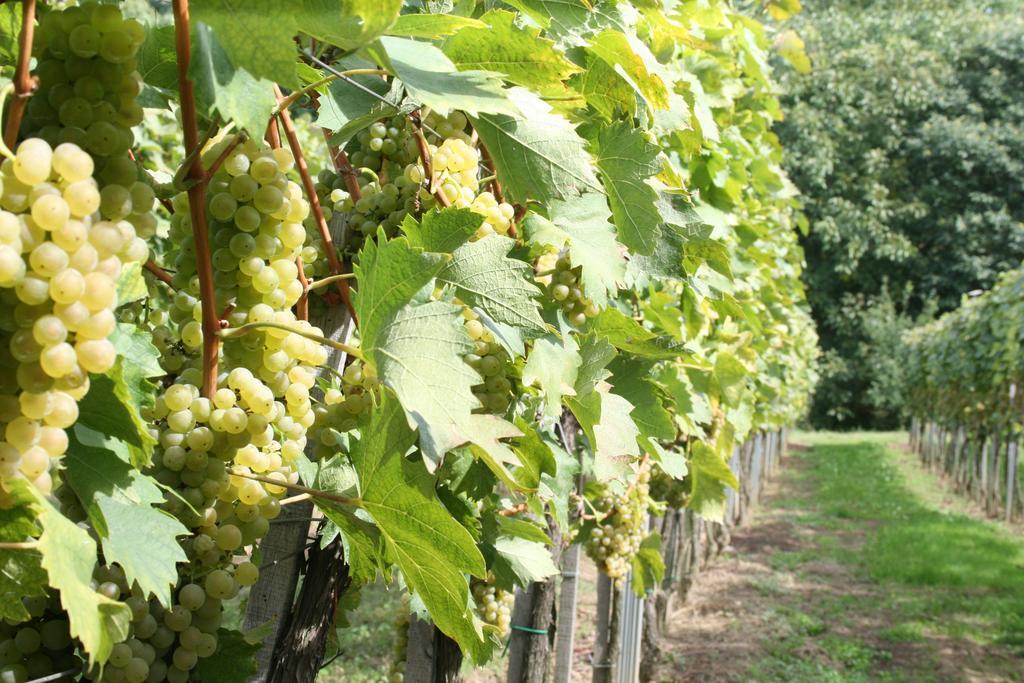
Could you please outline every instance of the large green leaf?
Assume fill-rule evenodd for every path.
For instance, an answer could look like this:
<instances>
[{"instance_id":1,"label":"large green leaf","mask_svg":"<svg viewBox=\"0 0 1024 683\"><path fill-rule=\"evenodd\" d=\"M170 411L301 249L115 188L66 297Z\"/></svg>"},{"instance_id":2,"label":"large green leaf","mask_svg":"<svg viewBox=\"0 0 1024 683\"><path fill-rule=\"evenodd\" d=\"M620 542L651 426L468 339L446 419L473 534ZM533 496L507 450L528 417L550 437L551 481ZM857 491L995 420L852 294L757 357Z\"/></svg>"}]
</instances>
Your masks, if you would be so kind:
<instances>
[{"instance_id":1,"label":"large green leaf","mask_svg":"<svg viewBox=\"0 0 1024 683\"><path fill-rule=\"evenodd\" d=\"M359 285L353 297L353 302L360 324L360 336L365 348L375 348L378 337L398 312L413 301L423 288L430 283L441 269L448 257L442 254L428 253L412 247L406 238L399 238L387 241L382 232L376 241L368 239L360 252L355 272Z\"/></svg>"},{"instance_id":2,"label":"large green leaf","mask_svg":"<svg viewBox=\"0 0 1024 683\"><path fill-rule=\"evenodd\" d=\"M582 268L581 280L585 294L599 306L603 306L608 300L609 295L616 293L625 271L625 260L615 239L613 226L608 222L609 212L605 197L595 193L589 193L565 201L553 200L548 204L550 219L530 213L522 225L529 242L559 249L567 246L571 263Z\"/></svg>"},{"instance_id":3,"label":"large green leaf","mask_svg":"<svg viewBox=\"0 0 1024 683\"><path fill-rule=\"evenodd\" d=\"M195 19L208 25L215 32L217 39L230 61L237 67L242 68L256 78L277 82L287 87L296 87L298 83L296 72L296 47L292 39L298 31L295 3L284 3L272 0L194 0L190 4L190 11ZM300 5L306 4L305 0Z\"/></svg>"},{"instance_id":4,"label":"large green leaf","mask_svg":"<svg viewBox=\"0 0 1024 683\"><path fill-rule=\"evenodd\" d=\"M575 394L577 398L581 398L592 391L611 374L607 368L609 364L617 355L615 348L605 339L589 333L580 340L580 349L579 353L581 360L575 385Z\"/></svg>"},{"instance_id":5,"label":"large green leaf","mask_svg":"<svg viewBox=\"0 0 1024 683\"><path fill-rule=\"evenodd\" d=\"M403 89L398 81L388 83L377 76L357 75L350 77L358 86L347 80L339 79L331 82L319 99L319 107L317 111L317 124L323 128L332 131L331 142L336 145L343 145L358 133L379 120L410 111L413 105L403 102Z\"/></svg>"},{"instance_id":6,"label":"large green leaf","mask_svg":"<svg viewBox=\"0 0 1024 683\"><path fill-rule=\"evenodd\" d=\"M664 396L660 389L650 378L654 363L631 359L616 359L610 366L613 373L610 381L616 394L620 395L634 406L631 416L644 437L666 441L675 440L676 432L671 413L664 406Z\"/></svg>"},{"instance_id":7,"label":"large green leaf","mask_svg":"<svg viewBox=\"0 0 1024 683\"><path fill-rule=\"evenodd\" d=\"M218 114L225 120L234 121L241 128L261 137L276 102L271 81L254 77L251 73L232 62L209 27L199 22L194 27L193 55L189 70L189 77L195 85L197 107L202 115L212 118Z\"/></svg>"},{"instance_id":8,"label":"large green leaf","mask_svg":"<svg viewBox=\"0 0 1024 683\"><path fill-rule=\"evenodd\" d=\"M594 477L601 481L621 479L630 475L632 464L640 452L637 440L640 432L630 416L633 406L622 397L612 393L604 386L579 400L568 396L565 401L582 428L590 443L594 457L592 469Z\"/></svg>"},{"instance_id":9,"label":"large green leaf","mask_svg":"<svg viewBox=\"0 0 1024 683\"><path fill-rule=\"evenodd\" d=\"M517 483L524 488L532 490L538 487L544 475L554 475L556 471L556 460L549 444L542 438L540 434L531 424L521 417L516 417L515 426L522 432L523 436L516 441L515 449L519 457L520 466L515 473Z\"/></svg>"},{"instance_id":10,"label":"large green leaf","mask_svg":"<svg viewBox=\"0 0 1024 683\"><path fill-rule=\"evenodd\" d=\"M536 89L541 89L564 80L580 69L555 48L553 42L541 37L539 29L526 26L516 26L516 14L507 11L495 9L485 13L479 18L485 25L461 30L445 42L444 51L460 69L476 69L503 73L510 82Z\"/></svg>"},{"instance_id":11,"label":"large green leaf","mask_svg":"<svg viewBox=\"0 0 1024 683\"><path fill-rule=\"evenodd\" d=\"M662 581L665 571L664 559L661 554L661 535L655 532L648 535L643 541L638 551L631 561L632 572L630 580L633 591L639 597L643 597L656 589Z\"/></svg>"},{"instance_id":12,"label":"large green leaf","mask_svg":"<svg viewBox=\"0 0 1024 683\"><path fill-rule=\"evenodd\" d=\"M68 614L71 635L79 640L90 663L101 663L106 661L114 644L121 642L128 637L131 612L127 605L104 596L92 588L93 573L97 558L97 546L87 531L66 518L44 497L33 489L38 522L42 529L38 547L42 557L42 567L46 570L50 587L60 591L61 604Z\"/></svg>"},{"instance_id":13,"label":"large green leaf","mask_svg":"<svg viewBox=\"0 0 1024 683\"><path fill-rule=\"evenodd\" d=\"M543 203L580 194L587 191L602 192L594 173L585 144L568 120L551 111L551 107L535 95L522 88L513 88L506 92L520 111L512 114L483 114L473 119L474 127L493 158L498 176L511 199L520 203L533 199Z\"/></svg>"},{"instance_id":14,"label":"large green leaf","mask_svg":"<svg viewBox=\"0 0 1024 683\"><path fill-rule=\"evenodd\" d=\"M641 41L618 30L609 28L592 38L589 43L587 49L607 64L620 77L631 85L652 109L663 110L669 107L668 89L658 73L659 67L655 58Z\"/></svg>"},{"instance_id":15,"label":"large green leaf","mask_svg":"<svg viewBox=\"0 0 1024 683\"><path fill-rule=\"evenodd\" d=\"M545 399L544 408L545 414L552 417L560 415L563 396L569 396L575 393L574 387L581 360L575 341L568 336L561 340L551 335L535 340L522 374L523 385L538 387Z\"/></svg>"},{"instance_id":16,"label":"large green leaf","mask_svg":"<svg viewBox=\"0 0 1024 683\"><path fill-rule=\"evenodd\" d=\"M532 582L541 581L558 573L558 568L553 561L550 548L544 543L528 540L523 538L508 536L502 536L495 541L494 546L498 556L498 560L505 565L518 579L521 585L527 585Z\"/></svg>"},{"instance_id":17,"label":"large green leaf","mask_svg":"<svg viewBox=\"0 0 1024 683\"><path fill-rule=\"evenodd\" d=\"M5 64L15 64L18 58L19 50L19 39L22 22L22 5L11 3L6 3L0 7L0 56Z\"/></svg>"},{"instance_id":18,"label":"large green leaf","mask_svg":"<svg viewBox=\"0 0 1024 683\"><path fill-rule=\"evenodd\" d=\"M63 461L66 467L65 480L78 497L101 543L105 560L109 563L117 563L123 568L129 583L136 582L146 595L153 595L165 606L171 606L171 588L178 582L177 563L188 560L176 539L189 533L188 529L172 516L156 507L164 503L164 497L156 481L133 467L127 459L128 448L111 438L78 424L71 433L70 445Z\"/></svg>"},{"instance_id":19,"label":"large green leaf","mask_svg":"<svg viewBox=\"0 0 1024 683\"><path fill-rule=\"evenodd\" d=\"M402 228L408 238L410 245L430 252L453 253L476 233L484 221L484 217L468 208L446 208L425 213L419 224L411 216L407 216L403 223Z\"/></svg>"},{"instance_id":20,"label":"large green leaf","mask_svg":"<svg viewBox=\"0 0 1024 683\"><path fill-rule=\"evenodd\" d=\"M592 142L592 150L605 188L620 241L637 254L649 255L653 253L660 238L660 217L656 204L658 195L646 181L660 170L658 159L660 148L646 139L643 132L624 123L619 123L600 128Z\"/></svg>"},{"instance_id":21,"label":"large green leaf","mask_svg":"<svg viewBox=\"0 0 1024 683\"><path fill-rule=\"evenodd\" d=\"M144 394L139 384L129 382L126 376L132 363L128 358L119 357L111 371L104 375L92 375L88 393L79 403L79 424L123 442L129 449L132 464L138 468L149 464L156 440L148 431L146 421L141 417L140 408L153 401L152 393ZM155 385L151 385L151 391L155 389Z\"/></svg>"},{"instance_id":22,"label":"large green leaf","mask_svg":"<svg viewBox=\"0 0 1024 683\"><path fill-rule=\"evenodd\" d=\"M591 330L596 334L604 338L617 348L640 357L652 359L671 359L681 356L688 351L685 346L670 337L660 336L643 327L640 323L614 308L606 308L592 321Z\"/></svg>"},{"instance_id":23,"label":"large green leaf","mask_svg":"<svg viewBox=\"0 0 1024 683\"><path fill-rule=\"evenodd\" d=\"M703 517L718 521L722 520L725 508L725 486L738 489L738 482L728 463L715 448L701 441L693 441L687 467L691 480L691 488L688 506Z\"/></svg>"},{"instance_id":24,"label":"large green leaf","mask_svg":"<svg viewBox=\"0 0 1024 683\"><path fill-rule=\"evenodd\" d=\"M380 404L361 420L361 438L352 451L351 458L359 476L360 492L359 504L376 522L409 588L420 597L438 628L458 642L464 651L474 656L480 653L484 643L474 626L473 618L468 606L469 587L465 574L483 577L487 567L470 533L455 520L437 498L434 490L435 482L418 459L410 460L404 456L415 442L415 435L408 427L400 406L385 393Z\"/></svg>"},{"instance_id":25,"label":"large green leaf","mask_svg":"<svg viewBox=\"0 0 1024 683\"><path fill-rule=\"evenodd\" d=\"M442 114L455 110L460 110L473 115L483 113L513 115L517 113L517 107L509 100L497 74L481 71L460 71L440 49L428 43L405 38L383 37L379 42L382 49L373 51L373 56L401 80L410 94L423 104Z\"/></svg>"},{"instance_id":26,"label":"large green leaf","mask_svg":"<svg viewBox=\"0 0 1024 683\"><path fill-rule=\"evenodd\" d=\"M467 29L484 29L488 26L481 20L467 17L444 14L425 14L406 14L399 16L386 32L388 35L432 39L442 36L455 34Z\"/></svg>"},{"instance_id":27,"label":"large green leaf","mask_svg":"<svg viewBox=\"0 0 1024 683\"><path fill-rule=\"evenodd\" d=\"M453 286L458 297L467 305L481 308L492 320L523 330L524 336L536 336L544 332L545 326L534 298L539 294L538 288L530 282L531 268L527 263L507 256L515 245L515 241L498 235L493 235L483 239L465 244L454 252L452 260L447 263L439 274L438 281Z\"/></svg>"}]
</instances>

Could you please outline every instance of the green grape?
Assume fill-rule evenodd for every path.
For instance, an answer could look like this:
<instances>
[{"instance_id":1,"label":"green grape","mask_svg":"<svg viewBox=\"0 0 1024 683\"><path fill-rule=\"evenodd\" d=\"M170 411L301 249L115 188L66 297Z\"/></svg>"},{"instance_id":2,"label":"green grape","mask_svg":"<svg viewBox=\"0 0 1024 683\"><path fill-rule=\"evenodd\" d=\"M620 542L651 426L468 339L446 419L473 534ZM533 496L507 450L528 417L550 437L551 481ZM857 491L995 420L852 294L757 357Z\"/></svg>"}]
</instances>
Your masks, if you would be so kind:
<instances>
[{"instance_id":1,"label":"green grape","mask_svg":"<svg viewBox=\"0 0 1024 683\"><path fill-rule=\"evenodd\" d=\"M492 574L487 581L474 580L471 586L475 604L475 610L480 618L494 629L497 635L502 638L507 637L511 631L511 615L514 602L514 593L497 588L494 583L494 578Z\"/></svg>"},{"instance_id":2,"label":"green grape","mask_svg":"<svg viewBox=\"0 0 1024 683\"><path fill-rule=\"evenodd\" d=\"M615 494L605 485L595 491L592 487L588 492L596 495L593 505L601 517L591 532L585 546L586 552L597 564L599 569L615 581L617 587L622 587L632 561L648 534L645 516L652 504L650 493L651 468L648 462L644 460L634 481L623 493Z\"/></svg>"}]
</instances>

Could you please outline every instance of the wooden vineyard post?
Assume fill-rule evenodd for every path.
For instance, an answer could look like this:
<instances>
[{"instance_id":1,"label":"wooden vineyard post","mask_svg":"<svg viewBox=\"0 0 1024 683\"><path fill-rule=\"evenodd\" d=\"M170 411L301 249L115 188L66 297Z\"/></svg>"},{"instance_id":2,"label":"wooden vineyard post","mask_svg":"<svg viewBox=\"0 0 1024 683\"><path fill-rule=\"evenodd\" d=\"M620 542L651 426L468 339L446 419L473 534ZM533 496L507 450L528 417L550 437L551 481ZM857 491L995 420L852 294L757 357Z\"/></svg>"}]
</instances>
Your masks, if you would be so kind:
<instances>
[{"instance_id":1,"label":"wooden vineyard post","mask_svg":"<svg viewBox=\"0 0 1024 683\"><path fill-rule=\"evenodd\" d=\"M548 664L552 641L550 630L557 592L557 577L551 577L545 581L532 583L527 589L517 591L513 614L509 650L509 666L507 674L507 683L544 683L547 677ZM554 565L559 565L562 543L560 530L557 524L549 518L548 529L552 542Z\"/></svg>"},{"instance_id":2,"label":"wooden vineyard post","mask_svg":"<svg viewBox=\"0 0 1024 683\"><path fill-rule=\"evenodd\" d=\"M277 680L288 681L290 673L281 668L297 654L293 646L285 646L289 631L299 631L310 622L298 623L302 619L316 619L314 614L299 615L298 619L290 618L295 602L295 593L301 571L306 561L305 548L309 541L310 525L307 521L313 516L314 507L309 500L286 505L261 545L262 559L260 578L251 590L243 625L247 631L270 622L272 632L264 641L263 646L257 655L258 673L251 680L255 683L276 680L271 677L273 668ZM320 317L311 322L322 330L325 337L344 343L348 342L354 327L351 317L344 306L325 306ZM328 347L329 351L325 367L318 372L318 377L327 377L330 373L329 367L340 372L344 367L347 356L344 352ZM331 228L337 240L345 230L342 213L332 220ZM331 554L339 550L335 547L315 551ZM315 387L312 392L315 396L321 391ZM333 618L333 605L329 605L330 614ZM338 572L343 569L343 563L339 563ZM316 564L311 556L310 565ZM321 648L318 657L324 653Z\"/></svg>"},{"instance_id":3,"label":"wooden vineyard post","mask_svg":"<svg viewBox=\"0 0 1024 683\"><path fill-rule=\"evenodd\" d=\"M457 644L437 629L431 622L419 619L413 614L409 622L407 655L404 678L405 683L454 683L459 680L459 673L462 661L462 654Z\"/></svg>"}]
</instances>

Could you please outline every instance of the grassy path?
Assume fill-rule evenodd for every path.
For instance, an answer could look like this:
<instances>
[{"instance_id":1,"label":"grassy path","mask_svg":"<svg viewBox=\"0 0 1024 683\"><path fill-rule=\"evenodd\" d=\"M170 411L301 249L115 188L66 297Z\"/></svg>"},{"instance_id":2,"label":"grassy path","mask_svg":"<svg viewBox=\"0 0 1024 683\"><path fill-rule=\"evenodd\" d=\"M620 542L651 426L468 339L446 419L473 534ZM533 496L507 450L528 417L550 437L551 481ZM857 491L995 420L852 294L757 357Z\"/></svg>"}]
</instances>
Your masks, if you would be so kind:
<instances>
[{"instance_id":1,"label":"grassy path","mask_svg":"<svg viewBox=\"0 0 1024 683\"><path fill-rule=\"evenodd\" d=\"M663 681L784 681L788 682L933 681L1024 681L1024 539L1017 530L975 518L965 504L946 493L942 484L899 447L904 437L893 434L799 434L793 441L804 446L793 449L762 505L747 526L733 533L733 550L700 577L688 603L674 617L664 645L669 659L662 673Z\"/></svg>"}]
</instances>

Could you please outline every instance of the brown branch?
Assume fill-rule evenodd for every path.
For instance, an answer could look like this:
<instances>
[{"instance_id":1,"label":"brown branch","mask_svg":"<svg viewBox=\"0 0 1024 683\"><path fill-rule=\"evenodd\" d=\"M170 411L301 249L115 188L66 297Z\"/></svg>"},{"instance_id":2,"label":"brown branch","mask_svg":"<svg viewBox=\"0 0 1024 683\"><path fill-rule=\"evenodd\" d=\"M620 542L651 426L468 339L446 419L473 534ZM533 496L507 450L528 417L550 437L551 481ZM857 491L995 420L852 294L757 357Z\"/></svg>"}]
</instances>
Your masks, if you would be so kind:
<instances>
[{"instance_id":1,"label":"brown branch","mask_svg":"<svg viewBox=\"0 0 1024 683\"><path fill-rule=\"evenodd\" d=\"M427 182L428 189L434 194L441 206L447 208L453 205L440 188L433 189L433 173L431 157L428 143L422 129L422 122L418 111L410 113L410 117L414 123L416 130L416 143L424 170L425 181Z\"/></svg>"},{"instance_id":2,"label":"brown branch","mask_svg":"<svg viewBox=\"0 0 1024 683\"><path fill-rule=\"evenodd\" d=\"M215 174L230 155L247 137L244 133L237 133L231 143L226 146L206 171L204 177L204 182L208 182Z\"/></svg>"},{"instance_id":3,"label":"brown branch","mask_svg":"<svg viewBox=\"0 0 1024 683\"><path fill-rule=\"evenodd\" d=\"M15 96L12 101L8 115L4 136L7 146L13 149L16 144L21 123L28 101L37 86L37 80L30 74L30 64L35 24L36 6L36 0L23 0L22 26L19 37L19 49L18 60L13 81L15 88Z\"/></svg>"},{"instance_id":4,"label":"brown branch","mask_svg":"<svg viewBox=\"0 0 1024 683\"><path fill-rule=\"evenodd\" d=\"M361 198L361 191L357 179L355 171L346 153L342 148L331 145L329 131L323 128L323 134L328 145L331 158L336 171L341 175L344 180L345 184L353 203L358 202Z\"/></svg>"},{"instance_id":5,"label":"brown branch","mask_svg":"<svg viewBox=\"0 0 1024 683\"><path fill-rule=\"evenodd\" d=\"M217 312L212 262L205 205L206 193L205 175L199 149L199 133L193 85L188 75L191 52L191 43L188 0L172 0L172 9L174 20L178 83L186 156L195 156L194 161L189 165L188 177L193 181L188 189L189 200L195 249L196 267L200 282L200 295L202 311L203 351L203 378L202 393L206 397L211 399L217 388L217 375L220 339L220 319Z\"/></svg>"},{"instance_id":6,"label":"brown branch","mask_svg":"<svg viewBox=\"0 0 1024 683\"><path fill-rule=\"evenodd\" d=\"M303 263L301 255L296 258L296 263L298 274L297 278L303 288L303 292L296 305L296 315L299 320L309 321L309 306L308 302L309 286L309 282L305 275Z\"/></svg>"},{"instance_id":7,"label":"brown branch","mask_svg":"<svg viewBox=\"0 0 1024 683\"><path fill-rule=\"evenodd\" d=\"M498 510L497 515L505 517L510 517L527 511L528 507L526 503L520 503L511 507Z\"/></svg>"},{"instance_id":8,"label":"brown branch","mask_svg":"<svg viewBox=\"0 0 1024 683\"><path fill-rule=\"evenodd\" d=\"M502 188L497 178L497 170L494 162L486 146L480 142L479 147L482 158L488 169L490 174L494 176L490 184L492 194L499 203L504 203L505 201Z\"/></svg>"},{"instance_id":9,"label":"brown branch","mask_svg":"<svg viewBox=\"0 0 1024 683\"><path fill-rule=\"evenodd\" d=\"M156 278L164 283L173 290L174 288L172 276L166 271L151 259L149 259L144 263L144 268L154 275Z\"/></svg>"},{"instance_id":10,"label":"brown branch","mask_svg":"<svg viewBox=\"0 0 1024 683\"><path fill-rule=\"evenodd\" d=\"M276 116L269 120L265 135L265 139L270 146L275 149L281 147L281 139Z\"/></svg>"},{"instance_id":11,"label":"brown branch","mask_svg":"<svg viewBox=\"0 0 1024 683\"><path fill-rule=\"evenodd\" d=\"M283 128L295 161L296 166L306 192L314 218L318 226L327 256L331 272L333 275L342 274L344 270L337 253L316 192L314 183L300 145L289 111L285 109L279 113L278 117ZM358 324L357 316L351 301L349 284L347 280L338 280L338 287L342 301L354 321ZM274 90L279 101L283 98L279 87L275 83Z\"/></svg>"}]
</instances>

